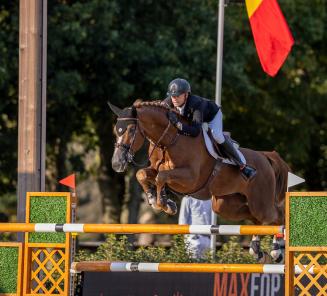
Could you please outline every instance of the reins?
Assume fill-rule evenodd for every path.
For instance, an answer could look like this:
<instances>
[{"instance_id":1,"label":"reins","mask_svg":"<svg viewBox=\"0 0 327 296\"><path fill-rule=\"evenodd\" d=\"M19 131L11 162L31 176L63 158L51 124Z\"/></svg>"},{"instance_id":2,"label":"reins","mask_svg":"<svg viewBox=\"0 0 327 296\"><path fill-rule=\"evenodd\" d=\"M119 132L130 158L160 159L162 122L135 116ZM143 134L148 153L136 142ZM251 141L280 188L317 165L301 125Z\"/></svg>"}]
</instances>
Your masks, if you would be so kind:
<instances>
[{"instance_id":1,"label":"reins","mask_svg":"<svg viewBox=\"0 0 327 296\"><path fill-rule=\"evenodd\" d=\"M143 131L139 126L139 119L135 118L119 118L116 120L129 121L136 121L136 127L130 144L117 143L116 141L115 146L115 147L122 148L128 152L126 152L127 156L127 161L128 163L132 163L136 166L140 167L144 167L149 161L155 149L158 148L162 149L164 151L168 148L176 143L179 135L177 131L176 134L172 141L169 144L165 146L160 143L166 135L168 133L169 129L172 125L170 121L168 121L168 124L163 133L160 137L157 142L152 140L150 137L145 135ZM136 138L136 134L138 129L139 129L142 136L146 139L152 144L153 144L153 147L147 158L145 162L141 164L136 162L134 159L135 154L132 151L132 147L134 144Z\"/></svg>"}]
</instances>

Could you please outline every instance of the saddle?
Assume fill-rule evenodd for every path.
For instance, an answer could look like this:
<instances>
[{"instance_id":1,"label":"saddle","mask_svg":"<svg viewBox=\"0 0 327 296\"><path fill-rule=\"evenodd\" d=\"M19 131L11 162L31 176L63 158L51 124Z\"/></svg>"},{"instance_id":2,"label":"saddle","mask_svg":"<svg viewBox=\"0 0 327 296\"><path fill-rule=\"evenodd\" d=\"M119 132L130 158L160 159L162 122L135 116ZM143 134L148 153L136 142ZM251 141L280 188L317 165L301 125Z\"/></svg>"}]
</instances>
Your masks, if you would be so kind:
<instances>
[{"instance_id":1,"label":"saddle","mask_svg":"<svg viewBox=\"0 0 327 296\"><path fill-rule=\"evenodd\" d=\"M214 139L210 129L208 127L207 123L203 123L202 126L203 136L205 141L205 145L209 154L215 159L217 160L212 172L208 179L202 187L196 191L187 193L189 195L198 199L204 200L209 199L211 195L208 184L210 183L220 169L221 163L225 163L238 166L234 161L230 159L228 155L224 150L222 146L217 143ZM239 144L232 139L229 132L224 132L224 136L229 139L238 149ZM170 191L177 195L179 194L169 188Z\"/></svg>"},{"instance_id":2,"label":"saddle","mask_svg":"<svg viewBox=\"0 0 327 296\"><path fill-rule=\"evenodd\" d=\"M206 147L208 152L211 156L217 160L221 160L222 162L234 165L236 165L236 163L232 160L230 158L228 154L223 147L216 142L212 134L211 130L206 123L203 123L202 128ZM230 140L237 149L239 148L239 144L234 140L231 137L231 136L230 132L223 132L224 136Z\"/></svg>"}]
</instances>

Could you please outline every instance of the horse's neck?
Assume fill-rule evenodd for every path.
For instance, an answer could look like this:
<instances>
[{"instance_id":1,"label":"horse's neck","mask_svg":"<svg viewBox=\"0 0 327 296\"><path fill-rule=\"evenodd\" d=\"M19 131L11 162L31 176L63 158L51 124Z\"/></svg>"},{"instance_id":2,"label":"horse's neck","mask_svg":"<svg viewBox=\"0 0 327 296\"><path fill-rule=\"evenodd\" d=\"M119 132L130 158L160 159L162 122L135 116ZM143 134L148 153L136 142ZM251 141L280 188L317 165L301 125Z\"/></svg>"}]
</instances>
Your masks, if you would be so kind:
<instances>
[{"instance_id":1,"label":"horse's neck","mask_svg":"<svg viewBox=\"0 0 327 296\"><path fill-rule=\"evenodd\" d=\"M148 139L156 143L158 142L164 133L168 125L168 120L164 112L160 112L159 110L156 112L150 112L146 110L145 111L141 110L143 111L138 114L138 118L140 123L140 126L143 132ZM161 144L163 145L167 144L167 137L163 137L166 139L162 139Z\"/></svg>"},{"instance_id":2,"label":"horse's neck","mask_svg":"<svg viewBox=\"0 0 327 296\"><path fill-rule=\"evenodd\" d=\"M143 130L144 135L152 142L159 144L161 145L159 146L166 146L169 144L167 140L171 138L166 135L170 133L166 130L168 123L165 125L159 125L152 123L154 122L143 121L145 122L141 122L141 127Z\"/></svg>"}]
</instances>

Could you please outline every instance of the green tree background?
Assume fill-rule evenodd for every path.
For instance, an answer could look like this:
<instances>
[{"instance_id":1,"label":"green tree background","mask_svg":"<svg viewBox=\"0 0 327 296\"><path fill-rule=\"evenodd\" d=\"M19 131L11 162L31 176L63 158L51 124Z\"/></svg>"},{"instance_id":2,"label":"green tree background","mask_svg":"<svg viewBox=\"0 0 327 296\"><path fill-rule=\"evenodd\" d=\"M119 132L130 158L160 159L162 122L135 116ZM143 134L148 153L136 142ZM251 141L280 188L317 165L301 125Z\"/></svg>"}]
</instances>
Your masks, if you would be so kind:
<instances>
[{"instance_id":1,"label":"green tree background","mask_svg":"<svg viewBox=\"0 0 327 296\"><path fill-rule=\"evenodd\" d=\"M131 105L136 98L148 100L164 98L167 85L171 79L180 76L190 80L194 93L210 98L215 95L217 15L217 1L209 0L174 1L148 0L129 1L125 0L90 0L86 1L48 0L48 74L47 109L47 190L58 189L57 180L73 171L78 172L78 182L93 177L99 186L103 201L103 214L118 222L126 199L122 198L127 188L135 196L127 201L137 214L137 204L140 199L140 192L134 179L135 169L131 168L127 176L114 173L111 167L114 140L112 127L115 120L105 103L109 99L120 107ZM224 129L232 132L233 137L243 146L258 150L277 150L290 165L293 171L306 179L305 190L317 191L326 189L327 159L326 131L327 57L327 35L326 0L285 0L279 2L295 39L295 46L278 75L272 79L262 71L256 52L248 19L244 5L229 4L225 11L225 24L222 101L224 116ZM0 167L0 198L3 205L12 203L17 183L18 51L19 1L5 1L0 4ZM88 165L88 154L92 160Z\"/></svg>"}]
</instances>

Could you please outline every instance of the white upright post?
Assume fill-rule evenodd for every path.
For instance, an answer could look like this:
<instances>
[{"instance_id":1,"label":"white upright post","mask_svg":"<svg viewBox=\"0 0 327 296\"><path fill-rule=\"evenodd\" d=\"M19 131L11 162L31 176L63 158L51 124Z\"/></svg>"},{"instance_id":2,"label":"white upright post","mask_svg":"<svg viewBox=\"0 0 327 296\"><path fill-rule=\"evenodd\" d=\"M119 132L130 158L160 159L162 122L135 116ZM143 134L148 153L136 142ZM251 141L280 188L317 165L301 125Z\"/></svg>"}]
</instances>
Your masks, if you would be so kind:
<instances>
[{"instance_id":1,"label":"white upright post","mask_svg":"<svg viewBox=\"0 0 327 296\"><path fill-rule=\"evenodd\" d=\"M223 51L223 47L224 25L224 18L225 0L219 0L218 13L218 19L217 42L217 54L216 77L216 84L215 101L217 105L221 106L221 99L222 77L222 73ZM216 235L211 235L211 250L213 258L215 257L216 249ZM217 214L212 211L211 224L216 226L217 222Z\"/></svg>"}]
</instances>

